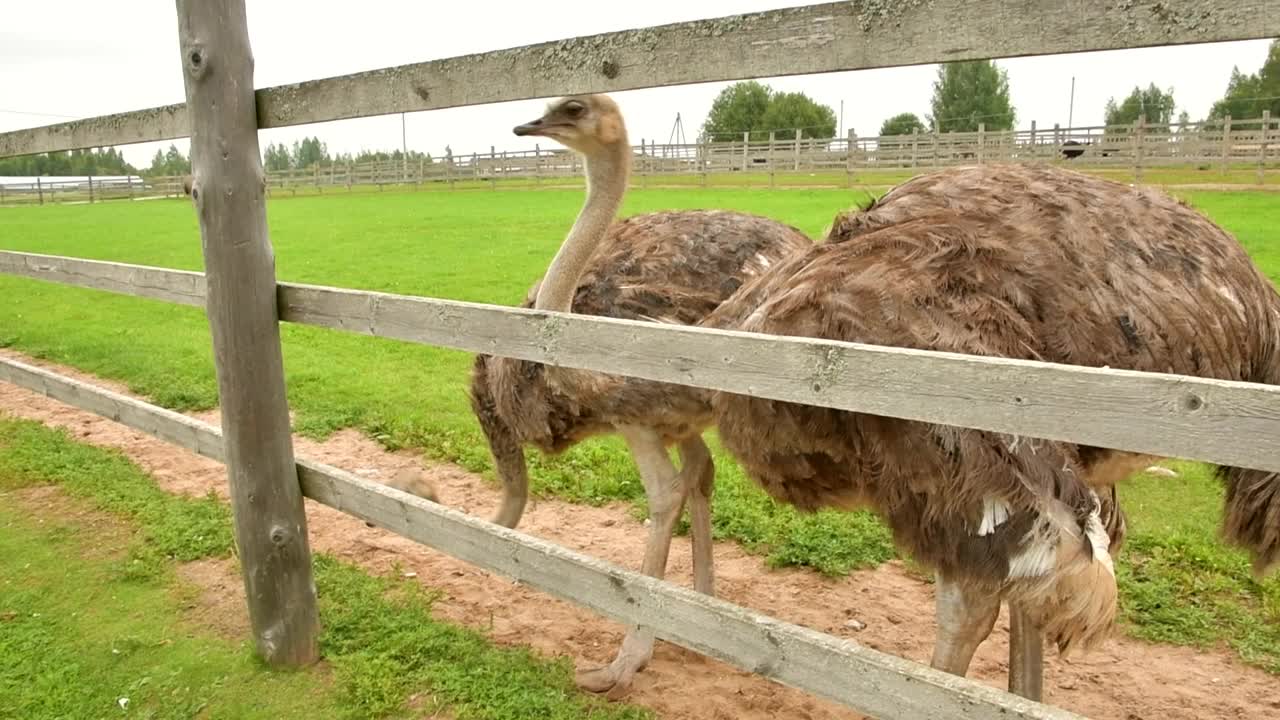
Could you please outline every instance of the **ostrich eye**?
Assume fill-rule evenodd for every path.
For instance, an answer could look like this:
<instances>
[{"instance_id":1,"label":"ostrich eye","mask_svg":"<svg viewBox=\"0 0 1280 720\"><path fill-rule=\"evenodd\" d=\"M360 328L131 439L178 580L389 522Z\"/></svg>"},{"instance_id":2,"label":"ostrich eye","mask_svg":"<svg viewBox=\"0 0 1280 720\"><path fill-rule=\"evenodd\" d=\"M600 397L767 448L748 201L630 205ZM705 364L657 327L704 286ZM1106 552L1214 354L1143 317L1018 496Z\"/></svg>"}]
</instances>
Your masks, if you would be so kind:
<instances>
[{"instance_id":1,"label":"ostrich eye","mask_svg":"<svg viewBox=\"0 0 1280 720\"><path fill-rule=\"evenodd\" d=\"M582 116L586 109L584 105L575 102L573 103L566 104L564 110L569 117L574 118L578 118Z\"/></svg>"}]
</instances>

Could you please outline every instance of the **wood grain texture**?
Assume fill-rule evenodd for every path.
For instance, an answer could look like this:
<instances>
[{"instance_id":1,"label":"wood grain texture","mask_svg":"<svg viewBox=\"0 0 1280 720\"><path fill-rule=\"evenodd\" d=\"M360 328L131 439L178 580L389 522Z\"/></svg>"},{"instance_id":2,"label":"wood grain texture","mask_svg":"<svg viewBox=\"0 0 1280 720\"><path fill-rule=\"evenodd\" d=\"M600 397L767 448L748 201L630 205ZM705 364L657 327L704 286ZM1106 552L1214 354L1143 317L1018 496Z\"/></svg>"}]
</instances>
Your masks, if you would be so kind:
<instances>
[{"instance_id":1,"label":"wood grain texture","mask_svg":"<svg viewBox=\"0 0 1280 720\"><path fill-rule=\"evenodd\" d=\"M654 627L661 638L879 718L942 719L1015 718L1066 720L1079 716L843 640L763 615L501 527L327 465L299 458L296 470L306 497L386 528L476 566L500 574L625 623ZM222 458L222 435L215 426L20 362L0 357L0 378L119 422L214 459Z\"/></svg>"},{"instance_id":2,"label":"wood grain texture","mask_svg":"<svg viewBox=\"0 0 1280 720\"><path fill-rule=\"evenodd\" d=\"M0 380L28 389L67 404L92 412L219 462L224 462L222 434L216 428L209 424L166 409L22 362L0 357Z\"/></svg>"},{"instance_id":3,"label":"wood grain texture","mask_svg":"<svg viewBox=\"0 0 1280 720\"><path fill-rule=\"evenodd\" d=\"M293 284L280 285L282 320L469 351L873 414L1276 471L1280 471L1280 448L1261 439L1280 435L1280 387L1259 384L799 338L706 329Z\"/></svg>"},{"instance_id":4,"label":"wood grain texture","mask_svg":"<svg viewBox=\"0 0 1280 720\"><path fill-rule=\"evenodd\" d=\"M571 94L954 61L1264 38L1280 35L1280 0L1139 0L1102 3L1080 0L1048 4L1040 0L989 0L978 5L964 0L858 0L806 6L594 35L382 69L258 90L258 127L263 128ZM183 106L169 106L0 134L0 156L180 137Z\"/></svg>"},{"instance_id":5,"label":"wood grain texture","mask_svg":"<svg viewBox=\"0 0 1280 720\"><path fill-rule=\"evenodd\" d=\"M275 300L274 258L268 237L253 90L253 64L243 0L177 0L178 22L188 108L192 108L192 199L198 214L206 272L206 309L212 336L231 500L239 558L258 652L269 665L287 667L306 665L318 660L318 616L305 514L295 468Z\"/></svg>"},{"instance_id":6,"label":"wood grain texture","mask_svg":"<svg viewBox=\"0 0 1280 720\"><path fill-rule=\"evenodd\" d=\"M412 342L662 381L870 413L1280 472L1280 448L1258 439L1280 434L1280 387L1181 376L984 357L546 313L526 309L290 283L278 283L280 320ZM0 271L153 298L190 286L192 273L143 267L144 287L98 279L98 273L119 279L129 274L112 263L9 252L0 254Z\"/></svg>"},{"instance_id":7,"label":"wood grain texture","mask_svg":"<svg viewBox=\"0 0 1280 720\"><path fill-rule=\"evenodd\" d=\"M7 251L0 251L0 273L13 275L159 300L171 303L205 307L205 278L203 273L120 263Z\"/></svg>"}]
</instances>

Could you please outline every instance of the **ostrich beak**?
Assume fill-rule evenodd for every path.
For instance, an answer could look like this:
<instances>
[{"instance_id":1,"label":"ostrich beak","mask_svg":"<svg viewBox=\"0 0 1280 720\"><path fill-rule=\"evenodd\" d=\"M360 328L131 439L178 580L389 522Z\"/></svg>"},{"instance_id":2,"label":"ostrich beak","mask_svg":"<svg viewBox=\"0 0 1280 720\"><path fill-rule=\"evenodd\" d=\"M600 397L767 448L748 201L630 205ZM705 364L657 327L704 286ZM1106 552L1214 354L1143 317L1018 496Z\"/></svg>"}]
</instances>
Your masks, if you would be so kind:
<instances>
[{"instance_id":1,"label":"ostrich beak","mask_svg":"<svg viewBox=\"0 0 1280 720\"><path fill-rule=\"evenodd\" d=\"M543 135L543 132L547 126L543 117L517 126L512 131L517 136L538 136Z\"/></svg>"}]
</instances>

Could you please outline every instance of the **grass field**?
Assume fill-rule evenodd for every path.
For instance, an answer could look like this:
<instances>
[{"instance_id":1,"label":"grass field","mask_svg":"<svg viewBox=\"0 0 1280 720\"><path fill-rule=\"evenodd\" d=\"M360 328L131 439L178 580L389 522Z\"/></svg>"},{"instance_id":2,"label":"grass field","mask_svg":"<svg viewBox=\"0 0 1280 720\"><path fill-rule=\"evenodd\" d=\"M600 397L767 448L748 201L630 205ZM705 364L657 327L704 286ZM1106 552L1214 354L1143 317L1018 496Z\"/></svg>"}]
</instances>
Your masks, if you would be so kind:
<instances>
[{"instance_id":1,"label":"grass field","mask_svg":"<svg viewBox=\"0 0 1280 720\"><path fill-rule=\"evenodd\" d=\"M650 714L632 706L604 703L574 690L567 661L550 662L522 649L498 649L479 634L431 618L431 598L416 582L377 579L325 555L316 556L316 584L321 603L321 647L325 664L320 672L276 673L263 669L245 643L216 636L202 612L184 613L193 591L174 576L179 563L232 555L229 509L216 499L185 499L159 490L148 476L118 454L71 442L65 434L33 423L0 420L0 578L0 692L0 716L19 718L96 718L117 715L148 718L345 718L397 717L412 694L430 690L416 718L444 710L450 718L484 720L567 719L636 720ZM38 515L22 490L40 486L59 488Z\"/></svg>"},{"instance_id":2,"label":"grass field","mask_svg":"<svg viewBox=\"0 0 1280 720\"><path fill-rule=\"evenodd\" d=\"M543 270L582 200L577 190L500 191L343 194L272 200L269 212L279 278L285 280L515 305ZM1125 616L1133 634L1161 641L1206 645L1228 641L1247 660L1280 673L1280 581L1254 582L1243 555L1222 547L1215 539L1220 490L1202 466L1180 463L1180 478L1140 478L1121 491L1132 533L1121 563ZM289 394L299 431L319 437L341 427L359 427L391 447L412 447L475 470L488 471L489 460L465 398L470 359L466 354L286 324L283 333ZM206 324L199 310L0 276L0 344L124 382L162 405L185 410L212 407L217 399ZM0 248L199 270L202 264L194 216L184 200L85 206L11 209L0 213ZM780 565L804 565L834 575L882 562L895 555L884 528L869 515L824 513L803 517L766 499L720 450L714 520L717 537L737 541ZM791 223L817 237L835 212L865 197L864 191L818 189L766 190L639 190L630 194L624 214L667 208L721 207L748 210ZM535 491L585 503L625 498L641 506L644 495L634 470L617 440L583 443L558 459L531 456ZM1240 238L1274 281L1280 282L1280 254L1273 229L1280 227L1280 195L1264 192L1195 192L1185 196Z\"/></svg>"}]
</instances>

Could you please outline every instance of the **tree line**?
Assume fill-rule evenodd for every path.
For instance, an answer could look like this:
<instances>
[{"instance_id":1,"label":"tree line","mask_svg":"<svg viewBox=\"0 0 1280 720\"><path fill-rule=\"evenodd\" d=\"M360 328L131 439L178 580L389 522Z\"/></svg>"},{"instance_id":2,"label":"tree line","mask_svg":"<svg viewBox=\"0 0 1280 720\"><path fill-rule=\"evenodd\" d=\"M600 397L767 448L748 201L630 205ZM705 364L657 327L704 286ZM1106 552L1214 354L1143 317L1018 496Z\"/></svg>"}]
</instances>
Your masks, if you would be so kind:
<instances>
[{"instance_id":1,"label":"tree line","mask_svg":"<svg viewBox=\"0 0 1280 720\"><path fill-rule=\"evenodd\" d=\"M316 165L345 164L353 164L378 161L403 161L407 155L401 150L388 151L372 150L362 150L356 154L344 153L330 154L325 143L314 137L308 137L294 143L290 148L282 143L269 144L264 151L263 164L265 169L270 172L311 168ZM407 154L408 162L415 164L423 160L430 163L433 157L428 153L411 150Z\"/></svg>"},{"instance_id":2,"label":"tree line","mask_svg":"<svg viewBox=\"0 0 1280 720\"><path fill-rule=\"evenodd\" d=\"M883 121L879 135L902 135L917 132L973 132L981 125L992 131L1012 130L1018 117L1010 98L1007 72L990 60L947 63L939 66L928 113L923 118L913 112L902 112ZM800 130L803 138L833 138L837 129L834 110L800 93L780 93L754 80L732 84L716 96L702 129L704 137L713 141L737 141L747 132L752 141L767 140L771 132ZM1229 116L1236 120L1260 118L1267 109L1273 118L1280 118L1280 39L1272 40L1266 60L1258 71L1248 75L1234 67L1223 98L1214 104L1205 121L1210 122ZM1189 125L1191 120L1185 110L1174 117L1176 107L1173 88L1161 89L1153 83L1144 88L1137 86L1123 99L1110 98L1103 109L1106 125L1131 125L1144 115L1148 124L1160 126Z\"/></svg>"}]
</instances>

